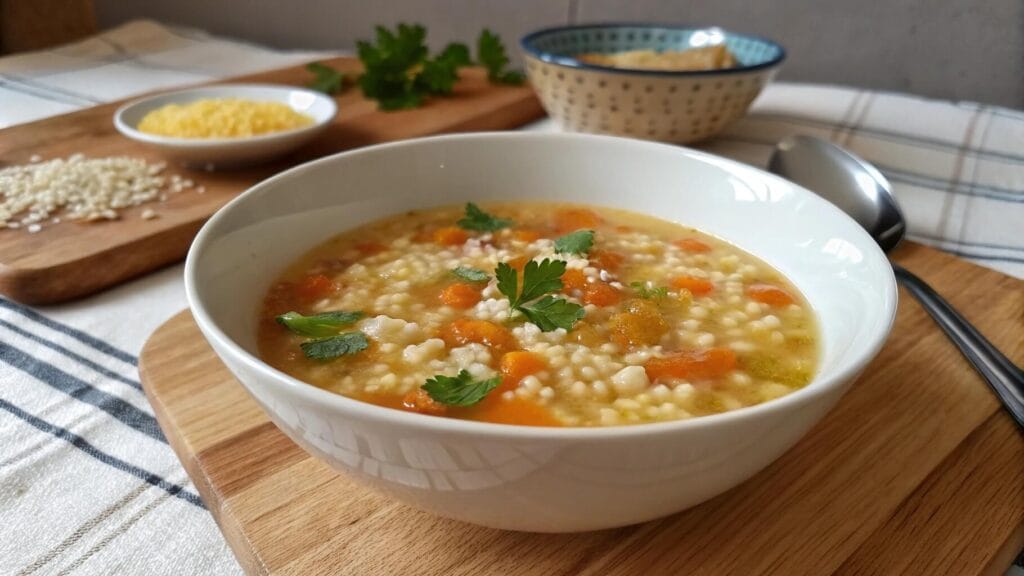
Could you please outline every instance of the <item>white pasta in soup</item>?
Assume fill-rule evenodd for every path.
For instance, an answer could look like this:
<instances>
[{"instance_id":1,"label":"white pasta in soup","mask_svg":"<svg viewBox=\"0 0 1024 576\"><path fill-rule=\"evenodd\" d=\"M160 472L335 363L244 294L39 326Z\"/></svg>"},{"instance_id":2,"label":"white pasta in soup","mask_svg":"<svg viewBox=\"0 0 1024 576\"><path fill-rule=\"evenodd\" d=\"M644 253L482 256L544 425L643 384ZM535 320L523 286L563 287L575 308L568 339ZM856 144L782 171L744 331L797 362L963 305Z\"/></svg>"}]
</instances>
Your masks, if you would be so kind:
<instances>
[{"instance_id":1,"label":"white pasta in soup","mask_svg":"<svg viewBox=\"0 0 1024 576\"><path fill-rule=\"evenodd\" d=\"M260 326L260 352L268 363L313 385L370 403L426 414L498 423L541 426L607 426L691 418L751 406L786 394L811 382L818 358L818 334L813 313L799 292L775 269L739 248L691 228L626 211L588 206L526 202L514 204L441 208L405 213L345 232L310 252L286 271L265 297Z\"/></svg>"}]
</instances>

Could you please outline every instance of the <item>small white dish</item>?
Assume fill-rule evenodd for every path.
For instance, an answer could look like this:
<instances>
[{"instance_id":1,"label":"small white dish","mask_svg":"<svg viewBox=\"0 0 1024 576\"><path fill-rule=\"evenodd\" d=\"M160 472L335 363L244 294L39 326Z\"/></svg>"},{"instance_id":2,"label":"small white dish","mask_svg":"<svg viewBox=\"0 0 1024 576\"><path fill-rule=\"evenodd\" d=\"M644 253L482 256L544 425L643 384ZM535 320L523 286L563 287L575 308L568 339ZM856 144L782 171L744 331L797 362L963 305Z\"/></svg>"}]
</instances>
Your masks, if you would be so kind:
<instances>
[{"instance_id":1,"label":"small white dish","mask_svg":"<svg viewBox=\"0 0 1024 576\"><path fill-rule=\"evenodd\" d=\"M306 143L325 129L337 113L337 105L332 98L311 90L279 85L249 84L227 84L180 90L142 98L123 105L114 114L114 125L120 133L129 138L158 150L170 160L201 168L232 167L254 164L280 156ZM181 138L147 134L135 128L147 113L169 104L185 104L198 99L233 98L284 103L296 111L311 116L314 120L312 124L296 129L254 136L230 138Z\"/></svg>"},{"instance_id":2,"label":"small white dish","mask_svg":"<svg viewBox=\"0 0 1024 576\"><path fill-rule=\"evenodd\" d=\"M191 246L185 269L186 293L196 322L218 356L285 434L323 462L405 503L444 516L495 528L542 532L571 532L623 526L668 515L698 504L745 481L784 453L830 410L884 344L895 316L897 295L892 267L874 240L841 210L804 188L750 166L694 150L633 139L575 134L484 133L442 136L373 146L317 160L266 179L230 202L207 222ZM369 404L304 383L260 361L256 338L260 303L279 272L308 250L344 230L402 211L474 201L513 201L532 199L585 203L623 208L700 228L753 253L787 276L803 292L819 319L822 346L819 372L812 383L783 397L748 408L686 420L602 428L547 428L496 424L427 416Z\"/></svg>"}]
</instances>

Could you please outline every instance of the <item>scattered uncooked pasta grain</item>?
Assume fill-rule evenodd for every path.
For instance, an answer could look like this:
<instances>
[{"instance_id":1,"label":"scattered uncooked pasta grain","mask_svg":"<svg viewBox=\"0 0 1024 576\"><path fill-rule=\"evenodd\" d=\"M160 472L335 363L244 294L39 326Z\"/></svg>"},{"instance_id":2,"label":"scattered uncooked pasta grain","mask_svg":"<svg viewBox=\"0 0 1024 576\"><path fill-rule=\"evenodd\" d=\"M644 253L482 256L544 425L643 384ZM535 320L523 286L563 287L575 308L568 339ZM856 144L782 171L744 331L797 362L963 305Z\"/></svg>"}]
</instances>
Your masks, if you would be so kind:
<instances>
[{"instance_id":1,"label":"scattered uncooked pasta grain","mask_svg":"<svg viewBox=\"0 0 1024 576\"><path fill-rule=\"evenodd\" d=\"M31 227L30 231L38 232L44 222L59 213L66 220L107 220L118 219L118 210L166 198L166 192L181 192L194 186L193 181L174 175L169 179L163 175L165 163L150 163L140 158L122 156L101 158L87 158L79 153L65 159L61 158L46 161L36 160L29 164L0 169L0 225L9 228ZM61 221L55 217L50 222Z\"/></svg>"}]
</instances>

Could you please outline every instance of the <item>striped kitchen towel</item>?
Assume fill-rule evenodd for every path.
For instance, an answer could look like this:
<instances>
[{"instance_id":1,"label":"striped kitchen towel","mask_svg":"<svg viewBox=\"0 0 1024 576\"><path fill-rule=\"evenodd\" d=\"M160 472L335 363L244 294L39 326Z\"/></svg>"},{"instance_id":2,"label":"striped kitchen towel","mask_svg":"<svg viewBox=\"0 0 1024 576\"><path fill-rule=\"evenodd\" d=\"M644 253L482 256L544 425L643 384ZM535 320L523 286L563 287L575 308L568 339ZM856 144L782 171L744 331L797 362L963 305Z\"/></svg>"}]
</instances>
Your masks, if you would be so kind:
<instances>
[{"instance_id":1,"label":"striped kitchen towel","mask_svg":"<svg viewBox=\"0 0 1024 576\"><path fill-rule=\"evenodd\" d=\"M161 323L185 306L180 265L80 301L47 309L33 309L0 299L0 523L0 574L144 574L151 575L236 574L241 572L197 493L160 432L137 378L137 356L146 338ZM931 101L908 96L834 87L777 83L768 87L749 116L703 148L763 167L776 140L791 133L807 133L832 139L879 165L892 181L909 218L912 238L1024 278L1024 113L988 106ZM156 89L288 65L322 56L314 53L287 53L145 21L132 23L78 43L47 51L0 58L0 128ZM552 130L554 125L545 120L531 129Z\"/></svg>"}]
</instances>

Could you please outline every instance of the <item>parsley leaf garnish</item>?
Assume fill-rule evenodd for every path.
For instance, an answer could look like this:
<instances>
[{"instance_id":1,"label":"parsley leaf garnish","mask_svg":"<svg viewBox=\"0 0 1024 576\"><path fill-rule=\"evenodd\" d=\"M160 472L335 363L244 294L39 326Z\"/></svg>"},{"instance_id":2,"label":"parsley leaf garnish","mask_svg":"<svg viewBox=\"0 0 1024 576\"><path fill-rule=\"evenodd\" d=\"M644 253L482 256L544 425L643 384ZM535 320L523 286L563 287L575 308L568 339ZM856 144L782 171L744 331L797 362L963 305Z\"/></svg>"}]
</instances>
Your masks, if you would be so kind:
<instances>
[{"instance_id":1,"label":"parsley leaf garnish","mask_svg":"<svg viewBox=\"0 0 1024 576\"><path fill-rule=\"evenodd\" d=\"M531 322L537 325L542 331L547 332L560 328L570 329L575 323L583 318L585 314L584 309L580 306L563 299L547 295L535 303L522 305L518 308L527 318Z\"/></svg>"},{"instance_id":2,"label":"parsley leaf garnish","mask_svg":"<svg viewBox=\"0 0 1024 576\"><path fill-rule=\"evenodd\" d=\"M499 262L495 270L495 276L497 279L497 287L499 291L509 299L511 307L514 308L518 305L518 271L504 262Z\"/></svg>"},{"instance_id":3,"label":"parsley leaf garnish","mask_svg":"<svg viewBox=\"0 0 1024 576\"><path fill-rule=\"evenodd\" d=\"M510 62L500 37L485 27L478 38L477 45L478 62L488 71L489 82L518 85L523 83L525 79L523 72L516 70L504 70Z\"/></svg>"},{"instance_id":4,"label":"parsley leaf garnish","mask_svg":"<svg viewBox=\"0 0 1024 576\"><path fill-rule=\"evenodd\" d=\"M363 317L363 312L333 311L308 316L293 311L276 317L276 321L295 333L305 336L314 337L321 337L334 335L338 333L340 328L351 324Z\"/></svg>"},{"instance_id":5,"label":"parsley leaf garnish","mask_svg":"<svg viewBox=\"0 0 1024 576\"><path fill-rule=\"evenodd\" d=\"M368 342L364 333L357 331L303 342L300 347L307 358L319 360L330 360L341 356L354 354L368 347Z\"/></svg>"},{"instance_id":6,"label":"parsley leaf garnish","mask_svg":"<svg viewBox=\"0 0 1024 576\"><path fill-rule=\"evenodd\" d=\"M465 407L478 403L501 383L501 376L488 379L476 381L468 371L460 370L456 377L437 375L425 382L421 387L434 400L445 405Z\"/></svg>"},{"instance_id":7,"label":"parsley leaf garnish","mask_svg":"<svg viewBox=\"0 0 1024 576\"><path fill-rule=\"evenodd\" d=\"M470 63L468 47L460 44L451 44L433 59L428 58L429 52L425 42L426 29L419 25L398 24L395 33L380 25L376 29L375 42L357 41L357 53L364 66L364 72L357 81L365 97L377 100L382 110L394 110L419 107L428 95L449 94L458 78L457 69Z\"/></svg>"},{"instance_id":8,"label":"parsley leaf garnish","mask_svg":"<svg viewBox=\"0 0 1024 576\"><path fill-rule=\"evenodd\" d=\"M566 269L566 261L545 259L538 263L532 260L525 265L523 277L524 279L522 291L516 305L533 300L547 293L561 290L563 286L561 278Z\"/></svg>"},{"instance_id":9,"label":"parsley leaf garnish","mask_svg":"<svg viewBox=\"0 0 1024 576\"><path fill-rule=\"evenodd\" d=\"M585 312L581 306L546 294L560 290L564 286L560 278L566 269L566 261L545 259L540 262L530 261L524 266L522 291L518 291L518 272L506 263L499 263L495 271L498 290L509 299L511 308L524 314L528 320L546 332L561 328L569 331L576 322L584 317ZM545 296L540 301L529 304L541 296Z\"/></svg>"},{"instance_id":10,"label":"parsley leaf garnish","mask_svg":"<svg viewBox=\"0 0 1024 576\"><path fill-rule=\"evenodd\" d=\"M631 282L630 287L634 289L639 297L645 299L661 299L667 297L668 293L668 288L663 286L650 288L643 282Z\"/></svg>"},{"instance_id":11,"label":"parsley leaf garnish","mask_svg":"<svg viewBox=\"0 0 1024 576\"><path fill-rule=\"evenodd\" d=\"M453 275L465 281L475 283L489 281L489 276L485 271L469 267L460 266L450 271Z\"/></svg>"},{"instance_id":12,"label":"parsley leaf garnish","mask_svg":"<svg viewBox=\"0 0 1024 576\"><path fill-rule=\"evenodd\" d=\"M344 73L337 70L320 62L313 62L306 65L306 69L310 72L314 74L314 79L307 84L308 88L327 94L335 94L341 91L345 77Z\"/></svg>"},{"instance_id":13,"label":"parsley leaf garnish","mask_svg":"<svg viewBox=\"0 0 1024 576\"><path fill-rule=\"evenodd\" d=\"M586 254L591 249L594 239L594 232L590 230L578 230L556 239L554 245L556 252L570 254Z\"/></svg>"},{"instance_id":14,"label":"parsley leaf garnish","mask_svg":"<svg viewBox=\"0 0 1024 576\"><path fill-rule=\"evenodd\" d=\"M457 225L464 229L478 231L491 232L512 226L514 221L508 219L498 218L482 210L475 204L470 202L465 205L465 213L464 217L457 221Z\"/></svg>"}]
</instances>

